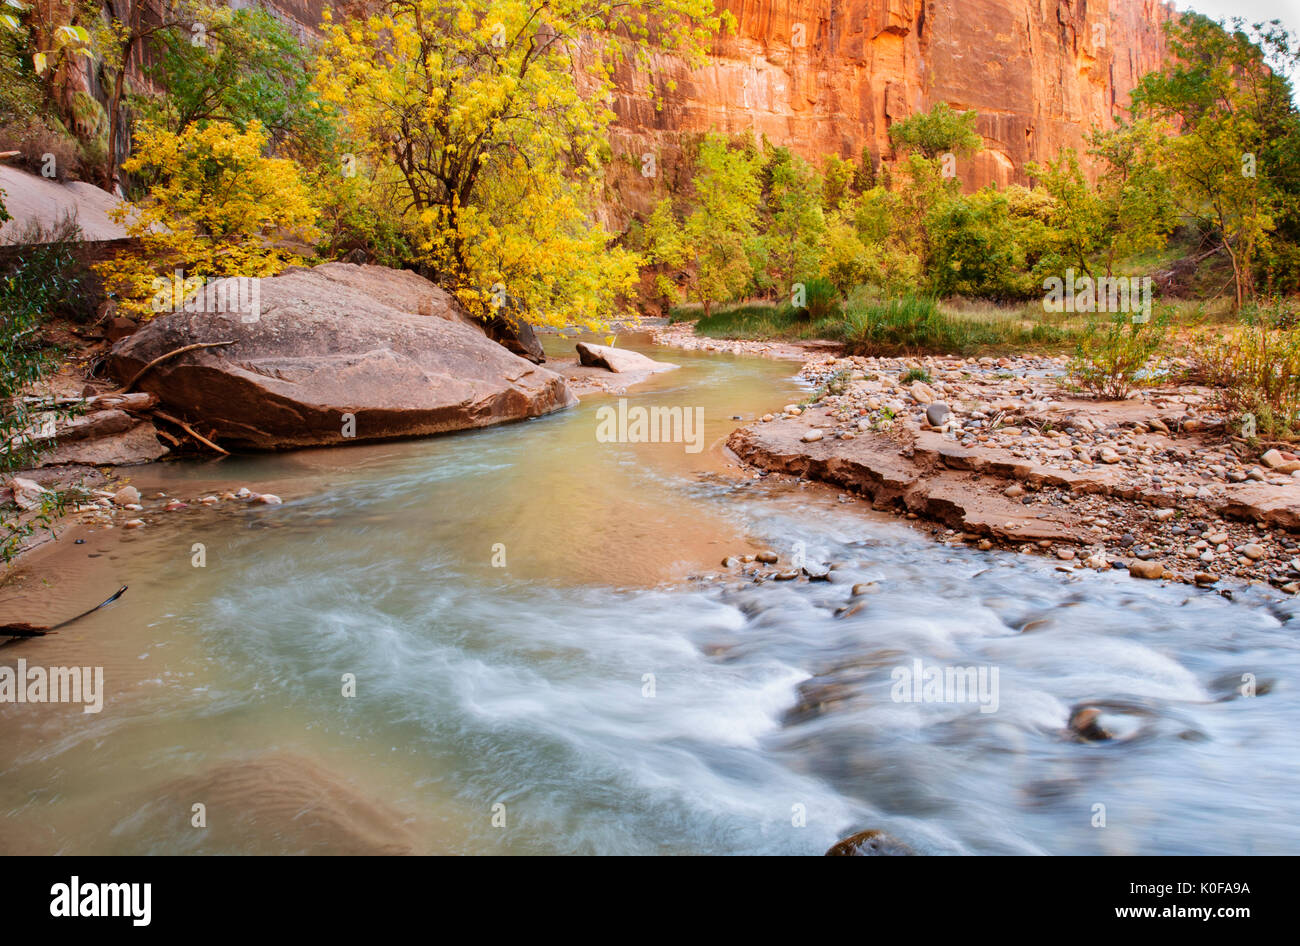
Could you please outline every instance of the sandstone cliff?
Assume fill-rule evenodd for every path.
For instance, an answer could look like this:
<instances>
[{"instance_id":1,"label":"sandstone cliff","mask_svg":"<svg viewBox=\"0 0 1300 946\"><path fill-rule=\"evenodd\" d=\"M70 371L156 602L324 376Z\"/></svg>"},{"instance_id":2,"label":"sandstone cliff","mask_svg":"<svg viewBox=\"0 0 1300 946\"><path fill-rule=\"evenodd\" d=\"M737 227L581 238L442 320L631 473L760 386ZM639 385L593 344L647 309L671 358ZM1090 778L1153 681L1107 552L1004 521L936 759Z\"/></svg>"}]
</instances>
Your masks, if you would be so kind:
<instances>
[{"instance_id":1,"label":"sandstone cliff","mask_svg":"<svg viewBox=\"0 0 1300 946\"><path fill-rule=\"evenodd\" d=\"M986 151L960 174L970 187L1021 180L1023 162L1053 157L1062 145L1078 146L1092 124L1109 124L1140 77L1158 66L1165 50L1162 24L1174 14L1173 6L1153 0L720 0L737 19L737 31L717 42L707 67L691 72L669 55L657 58L653 77L621 74L615 151L632 155L662 150L661 162L670 164L677 131L754 131L812 158L832 152L856 158L864 145L876 154L887 153L889 124L943 100L960 109L977 109ZM657 112L648 97L648 81L656 82L667 104Z\"/></svg>"}]
</instances>

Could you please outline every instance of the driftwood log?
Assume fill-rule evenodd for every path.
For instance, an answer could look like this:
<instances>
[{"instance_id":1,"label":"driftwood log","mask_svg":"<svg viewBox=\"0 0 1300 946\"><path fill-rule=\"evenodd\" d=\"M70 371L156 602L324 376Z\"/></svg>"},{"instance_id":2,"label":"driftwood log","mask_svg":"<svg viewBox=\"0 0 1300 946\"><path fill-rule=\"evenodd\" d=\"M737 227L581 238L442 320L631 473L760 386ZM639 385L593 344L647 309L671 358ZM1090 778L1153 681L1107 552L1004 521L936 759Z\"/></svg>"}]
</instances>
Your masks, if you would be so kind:
<instances>
[{"instance_id":1,"label":"driftwood log","mask_svg":"<svg viewBox=\"0 0 1300 946\"><path fill-rule=\"evenodd\" d=\"M122 586L117 592L96 606L76 616L52 626L33 625L25 622L17 622L0 625L0 636L14 638L25 638L42 636L72 623L83 618L116 600L126 591L128 586Z\"/></svg>"}]
</instances>

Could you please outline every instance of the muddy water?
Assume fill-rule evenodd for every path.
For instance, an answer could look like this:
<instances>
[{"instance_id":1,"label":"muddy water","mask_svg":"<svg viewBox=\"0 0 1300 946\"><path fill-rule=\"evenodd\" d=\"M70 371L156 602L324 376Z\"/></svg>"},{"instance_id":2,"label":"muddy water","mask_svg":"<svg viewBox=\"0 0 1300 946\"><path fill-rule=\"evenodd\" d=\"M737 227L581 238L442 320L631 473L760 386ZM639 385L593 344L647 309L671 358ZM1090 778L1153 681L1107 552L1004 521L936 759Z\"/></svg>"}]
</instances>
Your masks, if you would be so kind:
<instances>
[{"instance_id":1,"label":"muddy water","mask_svg":"<svg viewBox=\"0 0 1300 946\"><path fill-rule=\"evenodd\" d=\"M828 491L735 478L718 447L740 422L800 396L792 363L643 349L683 367L630 392L627 405L702 408L706 445L599 443L596 410L617 400L593 396L571 411L507 427L397 444L163 466L136 477L143 492L191 498L230 484L279 493L285 505L159 512L144 531L72 532L28 561L25 580L0 592L0 619L58 620L129 584L122 600L55 636L0 648L0 663L103 666L106 698L98 715L74 706L0 705L0 850L9 853L327 852L570 853L819 853L844 833L879 827L922 853L1292 853L1300 848L1300 704L1294 686L1300 659L1290 604L1250 594L1235 600L1103 574L1077 578L1021 556L951 549ZM718 568L722 555L798 542L814 557L841 563L829 585L686 581ZM900 702L895 671L921 665L997 669L996 701ZM1088 744L1063 737L1072 706L1093 700L1114 740ZM864 609L837 618L857 581L876 583ZM1253 674L1258 697L1239 696L1241 674Z\"/></svg>"}]
</instances>

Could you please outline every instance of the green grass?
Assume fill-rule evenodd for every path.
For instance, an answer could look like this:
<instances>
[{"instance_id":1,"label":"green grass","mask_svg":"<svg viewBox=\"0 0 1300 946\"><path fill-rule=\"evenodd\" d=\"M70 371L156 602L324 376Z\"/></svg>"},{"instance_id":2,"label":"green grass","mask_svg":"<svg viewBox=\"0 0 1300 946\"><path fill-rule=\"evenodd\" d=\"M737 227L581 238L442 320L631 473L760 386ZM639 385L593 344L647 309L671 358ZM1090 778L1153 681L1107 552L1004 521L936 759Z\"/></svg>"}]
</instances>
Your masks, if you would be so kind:
<instances>
[{"instance_id":1,"label":"green grass","mask_svg":"<svg viewBox=\"0 0 1300 946\"><path fill-rule=\"evenodd\" d=\"M844 324L842 319L834 316L815 321L801 319L799 311L787 303L751 302L714 310L708 317L704 317L698 307L682 307L672 310L670 322L688 321L696 318L695 334L712 338L738 340L784 340L789 341L815 339L842 340Z\"/></svg>"},{"instance_id":2,"label":"green grass","mask_svg":"<svg viewBox=\"0 0 1300 946\"><path fill-rule=\"evenodd\" d=\"M706 319L698 305L679 306L670 312L670 322L697 320L695 334L718 339L784 341L819 339L844 342L850 353L873 355L934 354L995 355L1034 351L1057 354L1070 352L1089 327L1090 313L1049 313L1036 301L1012 305L958 298L940 301L923 295L886 299L860 288L843 305L844 314L809 322L788 303L753 301L715 308ZM1218 322L1221 316L1199 302L1179 301L1169 304L1171 330L1196 329Z\"/></svg>"}]
</instances>

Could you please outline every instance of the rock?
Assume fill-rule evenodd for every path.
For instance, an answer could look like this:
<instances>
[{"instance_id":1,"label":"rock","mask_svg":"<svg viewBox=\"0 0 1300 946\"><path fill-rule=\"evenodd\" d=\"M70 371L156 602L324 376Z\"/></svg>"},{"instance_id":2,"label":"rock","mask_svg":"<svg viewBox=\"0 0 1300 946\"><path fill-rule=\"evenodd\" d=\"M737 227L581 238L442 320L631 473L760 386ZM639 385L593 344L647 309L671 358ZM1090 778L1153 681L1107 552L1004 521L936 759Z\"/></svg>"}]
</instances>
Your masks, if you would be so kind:
<instances>
[{"instance_id":1,"label":"rock","mask_svg":"<svg viewBox=\"0 0 1300 946\"><path fill-rule=\"evenodd\" d=\"M1267 556L1267 551L1260 545L1255 543L1251 543L1242 548L1242 554L1253 561L1261 560Z\"/></svg>"},{"instance_id":2,"label":"rock","mask_svg":"<svg viewBox=\"0 0 1300 946\"><path fill-rule=\"evenodd\" d=\"M802 567L803 572L811 581L830 581L830 568L825 564L810 562L806 562Z\"/></svg>"},{"instance_id":3,"label":"rock","mask_svg":"<svg viewBox=\"0 0 1300 946\"><path fill-rule=\"evenodd\" d=\"M123 523L124 528L133 529L144 527L146 522L138 518L129 520Z\"/></svg>"},{"instance_id":4,"label":"rock","mask_svg":"<svg viewBox=\"0 0 1300 946\"><path fill-rule=\"evenodd\" d=\"M1132 577L1153 580L1157 580L1163 577L1165 572L1165 567L1161 562L1139 560L1129 564L1129 572Z\"/></svg>"},{"instance_id":5,"label":"rock","mask_svg":"<svg viewBox=\"0 0 1300 946\"><path fill-rule=\"evenodd\" d=\"M914 854L913 850L906 845L878 830L866 830L853 835L838 842L827 851L825 856L909 856Z\"/></svg>"},{"instance_id":6,"label":"rock","mask_svg":"<svg viewBox=\"0 0 1300 946\"><path fill-rule=\"evenodd\" d=\"M946 404L939 402L930 403L926 410L926 417L929 424L934 427L938 427L946 423L950 415L950 411Z\"/></svg>"},{"instance_id":7,"label":"rock","mask_svg":"<svg viewBox=\"0 0 1300 946\"><path fill-rule=\"evenodd\" d=\"M778 555L771 551L766 550L758 553L754 556L755 561L764 564L776 564L779 560Z\"/></svg>"},{"instance_id":8,"label":"rock","mask_svg":"<svg viewBox=\"0 0 1300 946\"><path fill-rule=\"evenodd\" d=\"M654 373L676 369L676 365L655 361L637 352L583 342L578 342L576 347L581 365L600 367L615 373L644 372Z\"/></svg>"},{"instance_id":9,"label":"rock","mask_svg":"<svg viewBox=\"0 0 1300 946\"><path fill-rule=\"evenodd\" d=\"M1074 549L1068 548L1058 548L1055 553L1057 558L1061 560L1068 561L1072 560L1076 558L1076 553Z\"/></svg>"},{"instance_id":10,"label":"rock","mask_svg":"<svg viewBox=\"0 0 1300 946\"><path fill-rule=\"evenodd\" d=\"M1266 466L1272 469L1276 469L1282 466L1286 462L1278 449L1270 449L1260 458L1261 462Z\"/></svg>"},{"instance_id":11,"label":"rock","mask_svg":"<svg viewBox=\"0 0 1300 946\"><path fill-rule=\"evenodd\" d=\"M932 389L922 381L917 380L912 382L908 390L914 400L919 404L928 405L936 400L936 396Z\"/></svg>"},{"instance_id":12,"label":"rock","mask_svg":"<svg viewBox=\"0 0 1300 946\"><path fill-rule=\"evenodd\" d=\"M233 498L240 499L250 499L255 495L251 490L246 487L241 487L234 493Z\"/></svg>"},{"instance_id":13,"label":"rock","mask_svg":"<svg viewBox=\"0 0 1300 946\"><path fill-rule=\"evenodd\" d=\"M1118 463L1121 459L1121 455L1114 449L1110 447L1103 447L1098 454L1098 458L1103 462L1109 464L1113 464Z\"/></svg>"},{"instance_id":14,"label":"rock","mask_svg":"<svg viewBox=\"0 0 1300 946\"><path fill-rule=\"evenodd\" d=\"M802 409L797 404L790 404L783 407L783 412L794 416L798 416L802 413Z\"/></svg>"},{"instance_id":15,"label":"rock","mask_svg":"<svg viewBox=\"0 0 1300 946\"><path fill-rule=\"evenodd\" d=\"M274 494L265 493L256 496L253 502L269 505L278 505L282 503L282 501L280 497Z\"/></svg>"},{"instance_id":16,"label":"rock","mask_svg":"<svg viewBox=\"0 0 1300 946\"><path fill-rule=\"evenodd\" d=\"M800 572L795 570L787 570L778 573L773 576L774 580L779 581L789 581L798 579L800 575Z\"/></svg>"},{"instance_id":17,"label":"rock","mask_svg":"<svg viewBox=\"0 0 1300 946\"><path fill-rule=\"evenodd\" d=\"M90 466L121 466L138 464L155 461L168 453L167 447L159 441L153 423L114 410L98 412L90 416L115 415L123 421L121 428L65 441L61 430L52 449L42 452L39 460L41 467L68 464L80 464Z\"/></svg>"},{"instance_id":18,"label":"rock","mask_svg":"<svg viewBox=\"0 0 1300 946\"><path fill-rule=\"evenodd\" d=\"M741 563L739 559L733 556L727 556L721 562L721 566L725 568L733 568L738 567Z\"/></svg>"},{"instance_id":19,"label":"rock","mask_svg":"<svg viewBox=\"0 0 1300 946\"><path fill-rule=\"evenodd\" d=\"M1111 739L1112 735L1099 724L1100 710L1095 707L1087 706L1078 707L1072 712L1068 725L1070 731L1080 738L1090 741L1103 741Z\"/></svg>"},{"instance_id":20,"label":"rock","mask_svg":"<svg viewBox=\"0 0 1300 946\"><path fill-rule=\"evenodd\" d=\"M153 393L174 413L195 421L224 445L262 449L336 444L440 433L542 415L577 403L562 377L506 351L469 321L451 295L414 273L373 266L333 263L259 280L260 313L254 321L238 312L220 312L215 300L218 292L233 294L226 279L209 284L210 311L169 313L153 319L113 348L108 367L123 382L151 360L183 346L202 342L235 341L235 345L189 352L159 365L141 378L138 388Z\"/></svg>"},{"instance_id":21,"label":"rock","mask_svg":"<svg viewBox=\"0 0 1300 946\"><path fill-rule=\"evenodd\" d=\"M137 488L133 486L127 485L118 490L113 497L113 502L120 506L139 505L140 501L140 494Z\"/></svg>"},{"instance_id":22,"label":"rock","mask_svg":"<svg viewBox=\"0 0 1300 946\"><path fill-rule=\"evenodd\" d=\"M1013 483L1002 490L1003 495L1010 498L1018 498L1024 495L1025 491L1024 487L1018 483Z\"/></svg>"},{"instance_id":23,"label":"rock","mask_svg":"<svg viewBox=\"0 0 1300 946\"><path fill-rule=\"evenodd\" d=\"M819 441L823 439L823 432L819 429L814 429L809 431L801 436L801 441L807 443Z\"/></svg>"},{"instance_id":24,"label":"rock","mask_svg":"<svg viewBox=\"0 0 1300 946\"><path fill-rule=\"evenodd\" d=\"M541 364L546 361L545 352L531 325L521 317L512 312L508 314L495 314L491 319L484 321L484 330L487 337L500 344L514 354L536 364Z\"/></svg>"},{"instance_id":25,"label":"rock","mask_svg":"<svg viewBox=\"0 0 1300 946\"><path fill-rule=\"evenodd\" d=\"M1195 584L1203 586L1213 585L1219 581L1219 576L1208 572L1196 572L1193 579Z\"/></svg>"},{"instance_id":26,"label":"rock","mask_svg":"<svg viewBox=\"0 0 1300 946\"><path fill-rule=\"evenodd\" d=\"M775 419L773 414L767 413L762 416L761 421L765 423L771 422Z\"/></svg>"},{"instance_id":27,"label":"rock","mask_svg":"<svg viewBox=\"0 0 1300 946\"><path fill-rule=\"evenodd\" d=\"M178 511L185 508L188 508L188 504L175 500L174 500L167 503L164 507L165 511Z\"/></svg>"},{"instance_id":28,"label":"rock","mask_svg":"<svg viewBox=\"0 0 1300 946\"><path fill-rule=\"evenodd\" d=\"M857 583L852 586L851 591L851 595L855 597L875 593L879 591L879 586L873 582L867 582L863 583Z\"/></svg>"},{"instance_id":29,"label":"rock","mask_svg":"<svg viewBox=\"0 0 1300 946\"><path fill-rule=\"evenodd\" d=\"M21 509L27 511L39 508L44 502L48 491L35 481L22 477L14 476L7 481L6 486L11 492L13 502Z\"/></svg>"},{"instance_id":30,"label":"rock","mask_svg":"<svg viewBox=\"0 0 1300 946\"><path fill-rule=\"evenodd\" d=\"M1152 514L1152 518L1159 522L1164 522L1174 517L1176 513L1176 510L1172 508L1163 508L1157 510Z\"/></svg>"}]
</instances>

